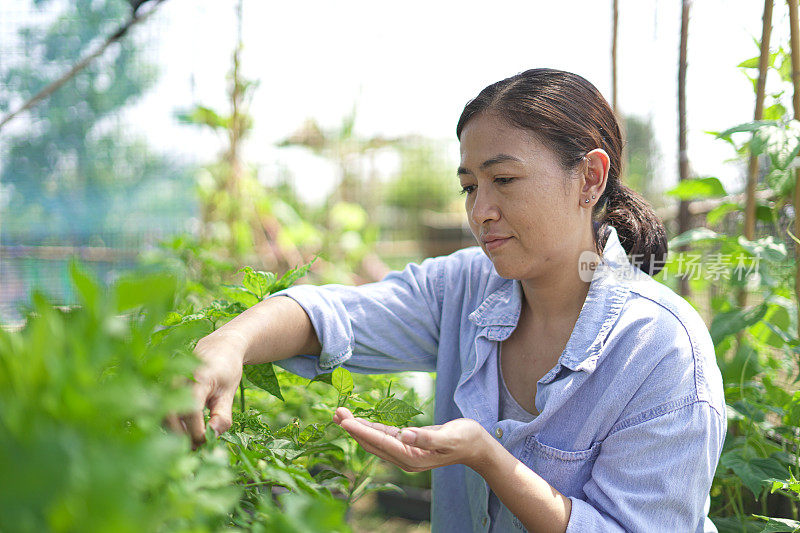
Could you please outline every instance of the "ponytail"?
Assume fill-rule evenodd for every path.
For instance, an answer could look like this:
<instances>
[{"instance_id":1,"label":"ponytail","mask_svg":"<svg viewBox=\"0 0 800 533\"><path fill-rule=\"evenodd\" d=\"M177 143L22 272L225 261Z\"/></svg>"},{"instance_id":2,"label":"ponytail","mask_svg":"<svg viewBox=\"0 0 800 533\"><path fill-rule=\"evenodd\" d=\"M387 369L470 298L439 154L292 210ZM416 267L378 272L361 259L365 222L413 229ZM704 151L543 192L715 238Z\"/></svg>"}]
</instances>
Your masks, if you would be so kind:
<instances>
[{"instance_id":1,"label":"ponytail","mask_svg":"<svg viewBox=\"0 0 800 533\"><path fill-rule=\"evenodd\" d=\"M664 225L649 203L635 191L620 183L618 179L609 181L600 202L595 206L600 209L598 216L602 221L595 231L595 241L598 245L598 254L602 252L607 239L606 228L611 225L616 229L619 240L633 264L649 275L654 276L662 270L668 251L667 239Z\"/></svg>"}]
</instances>

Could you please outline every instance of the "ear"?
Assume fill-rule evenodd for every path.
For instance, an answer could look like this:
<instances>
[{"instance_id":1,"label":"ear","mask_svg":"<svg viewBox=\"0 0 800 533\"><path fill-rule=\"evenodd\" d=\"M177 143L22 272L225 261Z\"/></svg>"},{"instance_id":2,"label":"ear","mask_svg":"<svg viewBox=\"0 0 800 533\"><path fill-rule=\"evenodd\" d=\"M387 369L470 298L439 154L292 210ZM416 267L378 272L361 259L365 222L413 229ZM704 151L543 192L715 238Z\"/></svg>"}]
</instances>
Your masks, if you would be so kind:
<instances>
[{"instance_id":1,"label":"ear","mask_svg":"<svg viewBox=\"0 0 800 533\"><path fill-rule=\"evenodd\" d=\"M585 157L585 167L583 173L582 180L580 201L582 207L592 208L599 200L605 189L607 181L610 164L610 159L607 153L602 149L598 148L587 153Z\"/></svg>"}]
</instances>

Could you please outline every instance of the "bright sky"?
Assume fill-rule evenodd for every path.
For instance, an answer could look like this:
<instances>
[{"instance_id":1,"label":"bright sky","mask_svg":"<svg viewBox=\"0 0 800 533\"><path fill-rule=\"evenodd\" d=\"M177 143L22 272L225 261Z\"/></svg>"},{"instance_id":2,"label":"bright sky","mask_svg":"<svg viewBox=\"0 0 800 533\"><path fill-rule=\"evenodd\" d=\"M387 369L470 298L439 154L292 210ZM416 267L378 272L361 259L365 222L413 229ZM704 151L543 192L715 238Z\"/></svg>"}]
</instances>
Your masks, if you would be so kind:
<instances>
[{"instance_id":1,"label":"bright sky","mask_svg":"<svg viewBox=\"0 0 800 533\"><path fill-rule=\"evenodd\" d=\"M355 104L358 105L357 131L365 136L417 134L439 139L455 139L455 126L464 104L490 83L531 67L545 66L578 72L592 82L610 99L610 60L611 0L512 1L410 0L401 3L370 0L281 2L244 0L244 73L260 82L252 107L256 128L247 149L248 158L263 165L268 174L278 163L292 166L301 189L315 190L319 195L335 181L332 166L292 151L277 150L271 146L298 128L307 117L314 117L325 127L336 127ZM162 65L159 85L129 115L157 148L208 159L220 148L220 139L177 124L173 111L197 103L225 110L225 83L235 39L234 1L213 0L168 0L138 36L156 42L149 56ZM750 83L735 65L758 53L753 38L760 38L763 3L751 0L705 0L694 2L690 27L688 86L689 154L697 175L716 175L735 190L740 168L724 162L734 155L730 147L704 133L752 120L754 98ZM618 73L619 101L622 112L652 117L662 157L657 176L668 188L677 181L677 72L680 13L679 0L620 0ZM783 2L776 2L773 43L788 41L788 23ZM451 157L457 158L457 145L452 144Z\"/></svg>"}]
</instances>

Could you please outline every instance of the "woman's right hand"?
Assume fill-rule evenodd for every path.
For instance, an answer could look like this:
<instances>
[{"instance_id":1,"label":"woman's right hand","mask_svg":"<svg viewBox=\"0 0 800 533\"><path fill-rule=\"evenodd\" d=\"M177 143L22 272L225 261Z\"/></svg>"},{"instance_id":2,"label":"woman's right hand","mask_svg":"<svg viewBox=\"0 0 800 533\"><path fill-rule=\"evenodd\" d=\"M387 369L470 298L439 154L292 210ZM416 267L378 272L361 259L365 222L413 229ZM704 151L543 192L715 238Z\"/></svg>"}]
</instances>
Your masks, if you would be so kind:
<instances>
[{"instance_id":1,"label":"woman's right hand","mask_svg":"<svg viewBox=\"0 0 800 533\"><path fill-rule=\"evenodd\" d=\"M189 433L194 449L205 441L204 408L210 408L210 417L208 424L218 435L228 430L232 424L232 404L242 376L244 356L248 346L245 337L236 330L226 330L224 327L202 338L197 342L194 352L201 362L194 372L194 382L192 386L194 401L194 411L179 417L172 415L168 418L168 424L174 430Z\"/></svg>"},{"instance_id":2,"label":"woman's right hand","mask_svg":"<svg viewBox=\"0 0 800 533\"><path fill-rule=\"evenodd\" d=\"M257 364L277 361L299 354L320 355L321 346L313 325L303 308L290 297L279 296L266 299L249 308L214 332L199 340L194 350L201 363L195 371L192 389L195 402L194 411L179 417L173 415L167 418L168 425L176 431L189 433L195 448L205 441L205 430L203 413L205 406L210 409L209 425L218 435L228 430L232 424L232 404L241 380L244 363Z\"/></svg>"}]
</instances>

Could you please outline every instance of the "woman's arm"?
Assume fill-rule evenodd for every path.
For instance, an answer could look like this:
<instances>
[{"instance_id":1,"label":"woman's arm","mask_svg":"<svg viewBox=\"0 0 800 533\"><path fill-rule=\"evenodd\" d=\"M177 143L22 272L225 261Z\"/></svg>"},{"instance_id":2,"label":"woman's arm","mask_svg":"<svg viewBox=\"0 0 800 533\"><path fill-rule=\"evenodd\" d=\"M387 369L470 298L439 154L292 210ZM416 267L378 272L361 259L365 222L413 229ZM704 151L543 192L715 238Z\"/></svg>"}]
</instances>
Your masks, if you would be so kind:
<instances>
[{"instance_id":1,"label":"woman's arm","mask_svg":"<svg viewBox=\"0 0 800 533\"><path fill-rule=\"evenodd\" d=\"M243 357L242 364L256 364L277 361L301 354L312 355L320 355L321 347L318 337L306 312L297 302L287 296L278 296L263 301L251 307L205 338L211 337L217 334L226 337L238 335L242 337L246 347Z\"/></svg>"},{"instance_id":2,"label":"woman's arm","mask_svg":"<svg viewBox=\"0 0 800 533\"><path fill-rule=\"evenodd\" d=\"M533 471L518 460L484 430L476 421L469 419L458 419L443 425L426 428L408 428L401 430L397 428L354 418L350 411L344 408L338 408L333 420L342 426L365 450L393 463L405 470L413 472L454 464L463 464L471 468L481 475L504 504L522 523L530 531L563 533L568 528L572 501L564 496Z\"/></svg>"},{"instance_id":3,"label":"woman's arm","mask_svg":"<svg viewBox=\"0 0 800 533\"><path fill-rule=\"evenodd\" d=\"M487 433L483 430L483 460L470 467L486 480L492 490L506 507L512 512L529 531L562 533L566 531L570 520L572 501L563 495L535 472L517 459Z\"/></svg>"},{"instance_id":4,"label":"woman's arm","mask_svg":"<svg viewBox=\"0 0 800 533\"><path fill-rule=\"evenodd\" d=\"M175 416L169 421L172 428L189 432L195 445L204 441L203 407L209 407L211 412L209 424L218 434L228 430L232 422L232 403L242 375L242 365L281 361L280 365L294 373L310 378L344 363L352 370L364 372L386 372L408 370L434 370L439 331L441 276L447 257L424 260L421 265L410 264L402 271L389 273L383 281L355 287L336 285L313 286L299 285L276 294L250 308L198 342L195 352L202 362L194 374L196 382L193 387L196 410L182 417L183 427Z\"/></svg>"},{"instance_id":5,"label":"woman's arm","mask_svg":"<svg viewBox=\"0 0 800 533\"><path fill-rule=\"evenodd\" d=\"M205 440L205 428L203 416L204 406L210 409L209 426L218 434L228 431L232 423L232 403L242 375L242 365L270 362L288 358L300 354L319 354L321 349L316 333L307 314L299 304L290 298L279 296L262 301L248 309L215 331L199 340L194 351L201 363L194 373L193 395L195 400L195 411L181 416L185 429L190 435L195 447ZM169 418L170 425L177 430L184 429L174 416Z\"/></svg>"},{"instance_id":6,"label":"woman's arm","mask_svg":"<svg viewBox=\"0 0 800 533\"><path fill-rule=\"evenodd\" d=\"M346 409L339 408L333 418L366 450L408 471L420 471L453 464L464 464L480 474L507 508L531 531L695 531L703 518L704 509L724 438L726 423L724 417L704 401L696 401L658 413L654 410L605 438L592 469L591 479L584 485L585 498L565 497L539 475L512 455L473 419L458 419L439 426L399 429L354 418Z\"/></svg>"}]
</instances>

